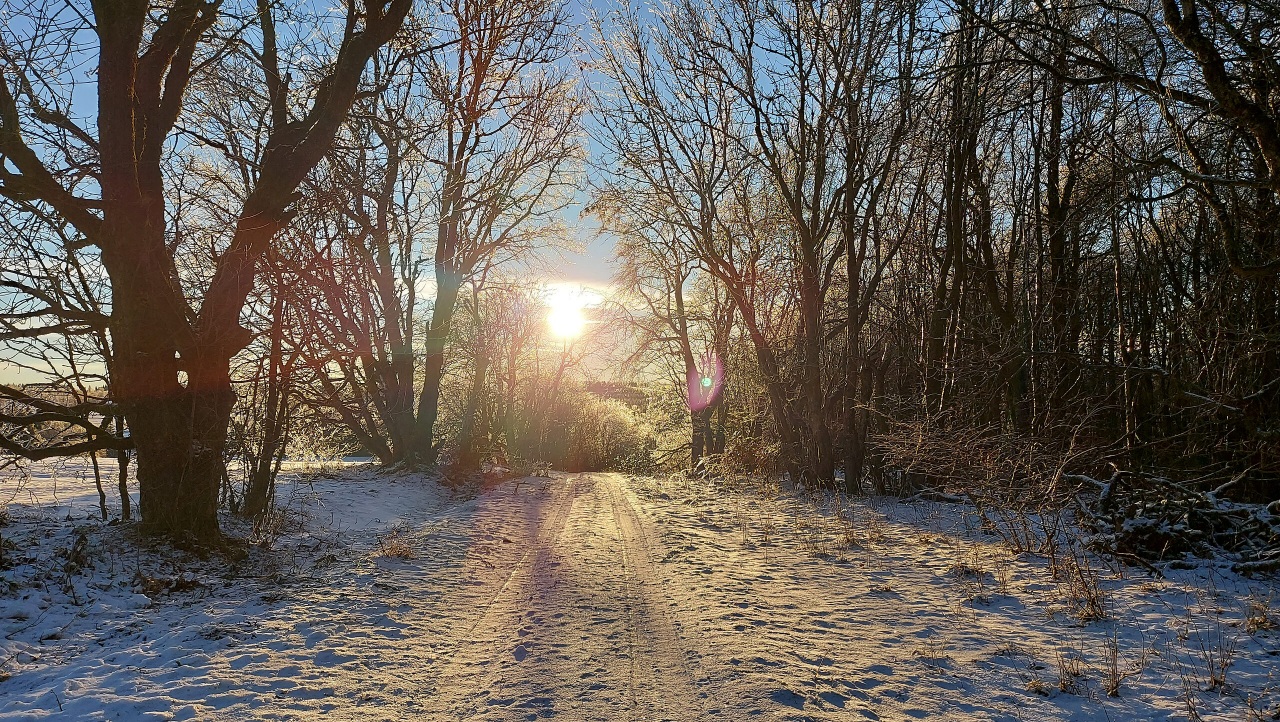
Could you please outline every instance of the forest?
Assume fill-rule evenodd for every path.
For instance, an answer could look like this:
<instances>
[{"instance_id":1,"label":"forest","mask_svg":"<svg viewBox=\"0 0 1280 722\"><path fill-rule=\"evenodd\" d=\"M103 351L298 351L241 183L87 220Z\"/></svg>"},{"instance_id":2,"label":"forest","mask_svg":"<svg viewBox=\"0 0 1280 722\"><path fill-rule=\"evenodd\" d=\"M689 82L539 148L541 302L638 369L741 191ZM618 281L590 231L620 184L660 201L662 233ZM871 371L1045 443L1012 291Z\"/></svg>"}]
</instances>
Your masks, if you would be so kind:
<instances>
[{"instance_id":1,"label":"forest","mask_svg":"<svg viewBox=\"0 0 1280 722\"><path fill-rule=\"evenodd\" d=\"M1062 505L1089 484L1162 500L1171 519L1210 493L1250 502L1273 502L1280 477L1280 73L1274 7L1188 2L1100 4L745 1L577 8L553 1L448 2L437 9L400 1L351 3L342 12L286 3L77 6L23 2L7 6L0 108L0 195L4 198L0 317L7 370L0 441L12 460L111 451L124 484L133 460L143 524L172 536L216 540L220 504L252 516L266 508L280 461L290 453L363 453L394 469L542 462L579 469L741 469L849 491L958 493L998 504ZM537 264L585 223L615 240L614 278L605 294L551 288ZM590 317L586 332L557 339L543 321L549 302ZM1133 552L1172 540L1129 538Z\"/></svg>"},{"instance_id":2,"label":"forest","mask_svg":"<svg viewBox=\"0 0 1280 722\"><path fill-rule=\"evenodd\" d=\"M1243 576L1280 570L1280 8L1269 0L417 0L347 0L333 5L285 0L3 0L0 36L0 471L28 478L60 460L90 468L100 515L189 550L237 548L288 502L280 491L294 463L370 459L373 486L425 475L452 489L562 473L609 472L728 488L768 484L827 499L897 499L973 510L985 530L1017 551L1050 555L1066 533L1091 554L1153 574L1208 558Z\"/></svg>"}]
</instances>

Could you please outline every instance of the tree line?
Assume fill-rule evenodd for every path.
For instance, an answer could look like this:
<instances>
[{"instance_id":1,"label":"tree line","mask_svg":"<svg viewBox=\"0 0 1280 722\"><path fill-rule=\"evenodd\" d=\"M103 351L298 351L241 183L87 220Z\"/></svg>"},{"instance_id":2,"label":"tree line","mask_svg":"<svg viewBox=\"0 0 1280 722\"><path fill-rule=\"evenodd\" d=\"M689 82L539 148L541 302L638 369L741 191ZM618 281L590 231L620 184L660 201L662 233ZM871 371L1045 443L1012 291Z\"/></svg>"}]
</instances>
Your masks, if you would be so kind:
<instances>
[{"instance_id":1,"label":"tree line","mask_svg":"<svg viewBox=\"0 0 1280 722\"><path fill-rule=\"evenodd\" d=\"M645 311L641 359L684 386L729 368L716 397L690 407L689 463L696 467L726 435L753 464L760 449L793 478L860 491L864 482L879 492L985 488L1008 501L1071 496L1081 480L1120 474L1156 475L1269 502L1277 496L1280 406L1280 245L1277 11L1264 3L1228 4L1190 0L1049 3L1014 0L813 2L671 0L657 5L629 4L597 24L599 72L610 79L593 97L608 172L597 186L594 210L620 239L621 284Z\"/></svg>"}]
</instances>

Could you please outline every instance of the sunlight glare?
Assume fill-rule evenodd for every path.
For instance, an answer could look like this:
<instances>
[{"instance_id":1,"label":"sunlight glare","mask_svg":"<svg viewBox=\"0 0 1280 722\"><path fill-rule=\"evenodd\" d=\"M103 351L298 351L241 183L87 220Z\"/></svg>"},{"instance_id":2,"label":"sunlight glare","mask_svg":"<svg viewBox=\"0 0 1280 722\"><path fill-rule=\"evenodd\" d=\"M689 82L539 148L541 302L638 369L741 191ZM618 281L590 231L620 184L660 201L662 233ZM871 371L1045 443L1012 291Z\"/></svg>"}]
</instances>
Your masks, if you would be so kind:
<instances>
[{"instance_id":1,"label":"sunlight glare","mask_svg":"<svg viewBox=\"0 0 1280 722\"><path fill-rule=\"evenodd\" d=\"M552 335L561 339L568 340L581 336L589 323L587 309L597 306L603 300L603 296L595 290L584 285L557 281L544 287L544 301L548 310L547 320L548 328Z\"/></svg>"},{"instance_id":2,"label":"sunlight glare","mask_svg":"<svg viewBox=\"0 0 1280 722\"><path fill-rule=\"evenodd\" d=\"M547 319L552 334L558 337L567 339L577 337L582 333L586 322L583 316L581 308L576 306L563 305L552 307Z\"/></svg>"}]
</instances>

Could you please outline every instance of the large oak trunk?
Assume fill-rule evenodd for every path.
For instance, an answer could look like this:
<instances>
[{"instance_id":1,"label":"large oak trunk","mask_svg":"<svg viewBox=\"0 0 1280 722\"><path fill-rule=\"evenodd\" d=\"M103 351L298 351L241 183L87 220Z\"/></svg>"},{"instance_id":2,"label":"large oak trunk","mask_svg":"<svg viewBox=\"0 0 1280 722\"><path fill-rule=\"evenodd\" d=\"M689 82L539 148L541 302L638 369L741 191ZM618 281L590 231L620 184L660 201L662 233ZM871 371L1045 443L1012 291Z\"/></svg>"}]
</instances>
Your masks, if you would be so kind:
<instances>
[{"instance_id":1,"label":"large oak trunk","mask_svg":"<svg viewBox=\"0 0 1280 722\"><path fill-rule=\"evenodd\" d=\"M111 340L113 345L112 394L122 406L135 447L140 512L144 529L178 539L205 543L218 541L217 496L223 473L223 452L233 396L229 380L228 355L200 353L189 320L189 310L177 282L172 256L168 254L159 172L139 173L150 192L132 196L124 191L109 196L114 202L103 226L103 235L113 241L104 247L102 258L112 284Z\"/></svg>"},{"instance_id":2,"label":"large oak trunk","mask_svg":"<svg viewBox=\"0 0 1280 722\"><path fill-rule=\"evenodd\" d=\"M215 541L220 537L217 519L217 495L223 472L223 453L233 397L226 362L211 359L185 364L179 359L176 341L182 332L163 323L164 314L154 312L165 294L135 276L135 284L117 284L112 329L116 352L113 393L122 405L135 446L140 508L143 524L148 531L199 542ZM187 365L185 386L179 378L180 365Z\"/></svg>"},{"instance_id":3,"label":"large oak trunk","mask_svg":"<svg viewBox=\"0 0 1280 722\"><path fill-rule=\"evenodd\" d=\"M280 72L271 5L259 2L260 55L270 109L270 131L230 242L214 261L214 273L205 286L192 279L184 294L175 256L181 244L180 213L171 215L165 201L172 196L165 163L192 76L207 66L201 46L217 22L220 3L200 0L172 0L158 3L92 2L93 22L81 17L98 38L98 58L85 55L97 84L96 136L71 128L98 156L76 160L81 168L71 175L45 166L41 158L52 148L27 146L19 106L5 76L0 76L0 195L43 202L100 251L110 282L111 397L122 406L136 451L141 513L146 528L181 539L212 541L218 539L217 502L228 422L234 398L228 362L251 339L238 321L255 281L256 267L277 232L289 222L298 185L323 157L349 110L370 57L400 29L412 0L372 0L347 5L347 24L336 56L315 84L306 109L295 108ZM33 95L34 119L65 132L74 123L57 112L43 113ZM76 196L77 186L97 186L99 199Z\"/></svg>"},{"instance_id":4,"label":"large oak trunk","mask_svg":"<svg viewBox=\"0 0 1280 722\"><path fill-rule=\"evenodd\" d=\"M140 491L140 509L145 530L176 538L203 542L216 541L220 536L216 513L219 485L223 475L223 452L230 407L230 384L221 393L211 389L201 394L186 390L176 395L139 399L130 404L130 422L136 433L137 475Z\"/></svg>"}]
</instances>

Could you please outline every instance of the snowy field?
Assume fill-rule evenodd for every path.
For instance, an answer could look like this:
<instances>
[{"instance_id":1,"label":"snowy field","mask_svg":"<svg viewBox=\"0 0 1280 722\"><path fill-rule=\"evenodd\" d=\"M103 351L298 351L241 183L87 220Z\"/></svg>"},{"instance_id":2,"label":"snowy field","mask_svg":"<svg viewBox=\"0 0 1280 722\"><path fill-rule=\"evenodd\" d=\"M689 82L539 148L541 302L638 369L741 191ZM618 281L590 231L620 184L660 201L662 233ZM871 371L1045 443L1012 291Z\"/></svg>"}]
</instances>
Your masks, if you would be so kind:
<instances>
[{"instance_id":1,"label":"snowy field","mask_svg":"<svg viewBox=\"0 0 1280 722\"><path fill-rule=\"evenodd\" d=\"M378 475L370 468L349 466L325 475L291 469L278 494L285 513L257 530L228 518L227 529L254 542L243 560L201 559L139 540L131 526L103 524L89 467L75 462L0 481L4 554L0 580L0 719L133 720L539 720L1280 720L1280 603L1274 579L1247 579L1208 565L1159 577L1062 552L1057 560L1014 554L983 530L972 510L950 504L869 499L846 501L766 488L726 491L706 484L586 473L506 482L489 489L449 490L424 477Z\"/></svg>"}]
</instances>

